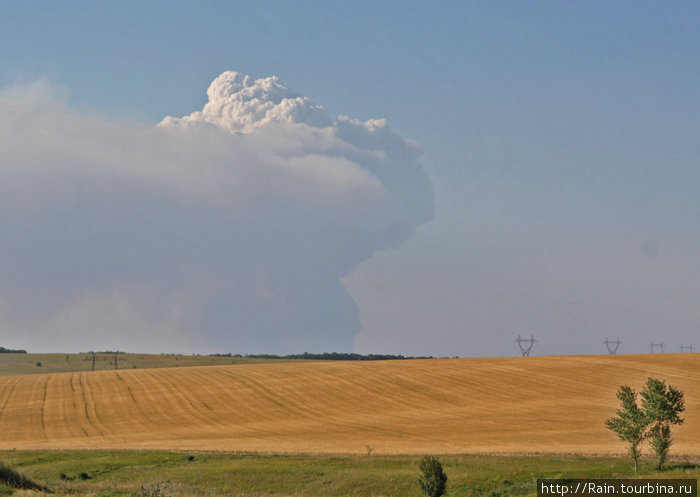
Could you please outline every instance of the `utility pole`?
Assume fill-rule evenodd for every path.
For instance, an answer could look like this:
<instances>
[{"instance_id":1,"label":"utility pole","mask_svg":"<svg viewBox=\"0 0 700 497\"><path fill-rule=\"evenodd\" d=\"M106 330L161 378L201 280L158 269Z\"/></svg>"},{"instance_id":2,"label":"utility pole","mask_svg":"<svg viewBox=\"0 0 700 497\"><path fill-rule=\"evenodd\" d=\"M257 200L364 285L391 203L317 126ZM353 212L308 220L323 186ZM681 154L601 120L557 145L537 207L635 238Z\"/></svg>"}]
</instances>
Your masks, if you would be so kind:
<instances>
[{"instance_id":1,"label":"utility pole","mask_svg":"<svg viewBox=\"0 0 700 497\"><path fill-rule=\"evenodd\" d=\"M694 348L692 344L688 346L685 346L681 345L680 347L680 351L681 353L688 352L692 353L694 350Z\"/></svg>"},{"instance_id":2,"label":"utility pole","mask_svg":"<svg viewBox=\"0 0 700 497\"><path fill-rule=\"evenodd\" d=\"M85 360L92 360L92 365L91 370L95 372L96 366L96 362L99 361L109 362L113 363L115 370L119 369L119 361L125 361L126 359L118 356L116 353L111 356L98 356L93 352L91 357L86 357Z\"/></svg>"}]
</instances>

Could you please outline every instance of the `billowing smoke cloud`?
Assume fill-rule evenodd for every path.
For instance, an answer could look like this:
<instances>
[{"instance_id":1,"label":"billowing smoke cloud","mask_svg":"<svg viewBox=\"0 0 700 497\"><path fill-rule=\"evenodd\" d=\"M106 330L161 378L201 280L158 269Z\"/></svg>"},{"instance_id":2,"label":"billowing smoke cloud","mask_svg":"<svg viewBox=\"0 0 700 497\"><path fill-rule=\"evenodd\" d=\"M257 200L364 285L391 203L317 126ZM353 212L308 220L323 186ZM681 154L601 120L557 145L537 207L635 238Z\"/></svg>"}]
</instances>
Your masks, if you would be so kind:
<instances>
[{"instance_id":1,"label":"billowing smoke cloud","mask_svg":"<svg viewBox=\"0 0 700 497\"><path fill-rule=\"evenodd\" d=\"M275 77L256 80L227 71L212 82L204 109L181 118L167 117L155 128L74 113L43 84L9 90L0 95L0 319L4 345L42 350L80 350L110 348L159 351L181 350L251 352L277 352L349 350L360 327L357 308L340 279L379 249L399 245L434 215L430 183L417 161L420 148L393 133L384 120L361 122L342 116L332 121L323 108L290 91Z\"/></svg>"}]
</instances>

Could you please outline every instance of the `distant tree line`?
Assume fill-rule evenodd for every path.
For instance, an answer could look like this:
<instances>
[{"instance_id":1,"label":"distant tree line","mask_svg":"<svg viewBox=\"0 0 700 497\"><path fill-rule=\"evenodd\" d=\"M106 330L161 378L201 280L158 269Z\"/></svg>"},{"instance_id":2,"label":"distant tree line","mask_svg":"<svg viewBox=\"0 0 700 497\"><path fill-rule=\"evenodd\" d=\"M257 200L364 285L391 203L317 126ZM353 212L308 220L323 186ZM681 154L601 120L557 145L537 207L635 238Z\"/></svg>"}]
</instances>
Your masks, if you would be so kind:
<instances>
[{"instance_id":1,"label":"distant tree line","mask_svg":"<svg viewBox=\"0 0 700 497\"><path fill-rule=\"evenodd\" d=\"M296 359L319 360L361 361L391 360L414 359L433 359L433 356L424 356L416 357L399 355L381 354L372 354L342 353L335 352L329 353L311 353L305 352L302 354L279 355L271 354L248 354L244 355L228 353L224 354L209 354L210 356L223 357L230 357L266 359Z\"/></svg>"},{"instance_id":2,"label":"distant tree line","mask_svg":"<svg viewBox=\"0 0 700 497\"><path fill-rule=\"evenodd\" d=\"M98 351L93 351L91 350L87 352L79 352L79 354L100 354L111 355L122 354L126 354L126 352L117 350L115 351L108 350Z\"/></svg>"},{"instance_id":3,"label":"distant tree line","mask_svg":"<svg viewBox=\"0 0 700 497\"><path fill-rule=\"evenodd\" d=\"M0 347L0 353L17 353L26 354L27 352L26 350L16 349L9 349L2 347Z\"/></svg>"}]
</instances>

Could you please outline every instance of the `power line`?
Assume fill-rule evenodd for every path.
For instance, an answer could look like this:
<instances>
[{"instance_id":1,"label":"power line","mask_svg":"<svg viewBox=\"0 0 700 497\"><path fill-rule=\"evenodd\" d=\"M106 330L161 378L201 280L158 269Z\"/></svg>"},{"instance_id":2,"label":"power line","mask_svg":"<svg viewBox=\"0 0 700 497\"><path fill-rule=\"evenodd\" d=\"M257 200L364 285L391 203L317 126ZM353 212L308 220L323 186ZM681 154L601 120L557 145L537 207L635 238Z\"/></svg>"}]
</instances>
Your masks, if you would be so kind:
<instances>
[{"instance_id":1,"label":"power line","mask_svg":"<svg viewBox=\"0 0 700 497\"><path fill-rule=\"evenodd\" d=\"M694 348L692 344L688 346L685 346L681 345L680 347L680 351L681 353L688 352L692 353L694 350Z\"/></svg>"}]
</instances>

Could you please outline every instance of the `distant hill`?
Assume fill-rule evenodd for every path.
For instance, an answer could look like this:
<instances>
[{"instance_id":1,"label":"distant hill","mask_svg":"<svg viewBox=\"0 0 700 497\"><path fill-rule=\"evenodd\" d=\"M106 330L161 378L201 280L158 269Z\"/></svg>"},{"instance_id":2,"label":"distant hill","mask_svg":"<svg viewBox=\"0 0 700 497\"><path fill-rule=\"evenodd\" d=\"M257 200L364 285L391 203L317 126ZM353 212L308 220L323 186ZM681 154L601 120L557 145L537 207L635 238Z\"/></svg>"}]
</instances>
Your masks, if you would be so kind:
<instances>
[{"instance_id":1,"label":"distant hill","mask_svg":"<svg viewBox=\"0 0 700 497\"><path fill-rule=\"evenodd\" d=\"M117 355L117 369L130 369L161 368L215 365L248 364L288 362L294 359L274 358L270 359L255 357L244 357L168 354L135 354L116 351L95 352L95 370L115 370L114 356ZM93 366L92 358L93 352L73 353L56 353L44 354L26 353L26 351L13 351L0 355L0 376L70 372L91 371Z\"/></svg>"},{"instance_id":2,"label":"distant hill","mask_svg":"<svg viewBox=\"0 0 700 497\"><path fill-rule=\"evenodd\" d=\"M317 453L366 453L370 446L375 453L535 453L624 454L626 448L602 423L617 409L616 389L624 383L639 389L649 376L661 378L685 391L687 423L674 429L673 455L700 456L700 354L652 354L640 355L421 360L297 362L152 369L135 369L0 377L0 449L161 449Z\"/></svg>"},{"instance_id":3,"label":"distant hill","mask_svg":"<svg viewBox=\"0 0 700 497\"><path fill-rule=\"evenodd\" d=\"M0 376L14 375L88 371L92 370L92 357L95 356L95 370L115 370L114 356L118 355L116 369L134 369L218 365L271 363L317 361L366 361L415 359L412 357L405 357L400 355L374 354L365 355L352 353L307 353L281 356L269 354L240 355L231 353L202 355L166 354L136 354L109 350L92 352L35 354L21 350L11 350L0 347L0 352L7 354L0 357Z\"/></svg>"}]
</instances>

